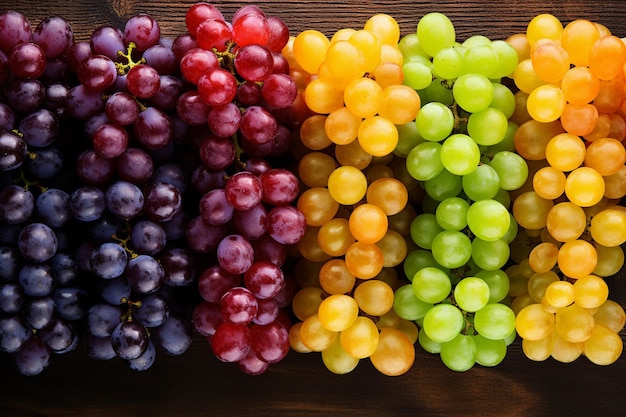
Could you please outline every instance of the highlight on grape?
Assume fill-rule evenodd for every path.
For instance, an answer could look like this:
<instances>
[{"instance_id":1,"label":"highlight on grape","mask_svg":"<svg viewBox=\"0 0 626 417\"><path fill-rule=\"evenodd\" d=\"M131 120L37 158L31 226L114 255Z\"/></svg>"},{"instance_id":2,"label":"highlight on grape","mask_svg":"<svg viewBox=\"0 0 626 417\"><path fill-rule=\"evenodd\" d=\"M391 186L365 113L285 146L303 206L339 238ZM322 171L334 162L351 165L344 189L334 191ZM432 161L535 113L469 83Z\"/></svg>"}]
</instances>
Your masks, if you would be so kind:
<instances>
[{"instance_id":1,"label":"highlight on grape","mask_svg":"<svg viewBox=\"0 0 626 417\"><path fill-rule=\"evenodd\" d=\"M121 27L105 25L94 28L86 41L77 41L70 22L57 15L35 23L16 11L0 10L0 351L11 357L17 373L32 376L42 373L55 355L82 349L90 359L124 361L134 372L150 369L160 354L182 356L193 343L207 343L216 359L252 376L261 374L290 354L317 354L328 372L346 375L364 361L386 376L404 375L415 365L417 348L437 356L446 368L459 372L500 365L516 340L528 360L571 362L582 356L596 365L609 365L621 358L626 312L609 294L610 278L623 269L626 237L625 65L626 43L606 27L582 18L567 23L543 13L529 21L525 32L494 40L478 33L459 40L453 23L444 13L428 12L415 23L415 30L403 36L394 17L382 13L328 36L313 27L296 34L280 19L249 3L227 17L213 3L197 2L183 15L186 30L174 37L162 36L158 20L147 14L134 15Z\"/></svg>"}]
</instances>

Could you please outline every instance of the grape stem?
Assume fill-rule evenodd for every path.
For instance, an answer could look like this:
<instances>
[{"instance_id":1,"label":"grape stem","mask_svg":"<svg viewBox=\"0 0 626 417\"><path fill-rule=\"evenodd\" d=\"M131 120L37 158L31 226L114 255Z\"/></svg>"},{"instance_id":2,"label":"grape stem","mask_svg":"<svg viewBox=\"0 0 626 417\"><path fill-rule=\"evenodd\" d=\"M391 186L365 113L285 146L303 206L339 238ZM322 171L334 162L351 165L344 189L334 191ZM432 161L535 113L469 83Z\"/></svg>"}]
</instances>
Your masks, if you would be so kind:
<instances>
[{"instance_id":1,"label":"grape stem","mask_svg":"<svg viewBox=\"0 0 626 417\"><path fill-rule=\"evenodd\" d=\"M126 51L118 51L117 54L121 57L126 59L126 63L115 62L115 66L119 75L125 75L134 67L138 65L146 63L146 59L142 57L142 58L137 61L133 60L132 54L134 50L138 46L133 42L129 42Z\"/></svg>"},{"instance_id":2,"label":"grape stem","mask_svg":"<svg viewBox=\"0 0 626 417\"><path fill-rule=\"evenodd\" d=\"M125 234L125 237L120 237L119 233L113 233L111 236L111 240L119 244L127 253L131 259L138 257L139 255L129 247L130 235L130 226L127 221L121 232Z\"/></svg>"},{"instance_id":3,"label":"grape stem","mask_svg":"<svg viewBox=\"0 0 626 417\"><path fill-rule=\"evenodd\" d=\"M125 313L120 317L120 320L123 321L132 322L132 314L133 308L140 308L142 304L141 301L132 301L131 299L124 297L122 297L120 301L122 304L126 304L127 309Z\"/></svg>"}]
</instances>

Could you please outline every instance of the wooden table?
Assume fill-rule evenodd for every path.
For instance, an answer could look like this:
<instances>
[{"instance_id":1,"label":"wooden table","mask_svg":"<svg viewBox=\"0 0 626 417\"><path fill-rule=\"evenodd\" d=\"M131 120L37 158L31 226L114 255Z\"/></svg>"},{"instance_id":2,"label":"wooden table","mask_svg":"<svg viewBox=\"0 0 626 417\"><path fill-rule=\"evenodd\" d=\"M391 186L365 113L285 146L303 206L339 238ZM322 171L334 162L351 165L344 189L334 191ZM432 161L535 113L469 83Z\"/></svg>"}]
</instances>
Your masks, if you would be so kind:
<instances>
[{"instance_id":1,"label":"wooden table","mask_svg":"<svg viewBox=\"0 0 626 417\"><path fill-rule=\"evenodd\" d=\"M69 354L53 357L50 367L40 376L27 378L14 372L6 355L0 358L0 417L60 416L65 417L135 416L321 416L521 416L626 416L626 354L610 367L598 367L582 357L570 365L550 360L536 364L523 356L519 341L513 343L504 362L492 370L478 366L465 373L456 373L445 368L438 357L425 353L418 346L415 366L401 377L383 377L365 360L350 375L335 376L324 368L319 355L290 353L286 359L258 378L246 376L230 365L221 363L213 357L207 344L199 339L183 356L173 357L160 354L154 367L145 373L130 371L119 361L100 362L89 359L80 349ZM418 1L395 0L371 1L278 0L256 2L266 13L282 17L294 34L306 29L318 29L329 35L343 27L359 28L374 13L383 12L393 15L400 24L403 35L412 32L421 16L431 10L446 13L455 24L459 40L477 33L499 39L523 30L530 19L540 13L552 13L565 22L581 17L607 25L617 36L626 36L626 9L622 0L528 0L524 1L462 0ZM143 11L158 17L165 35L174 36L184 31L184 14L191 1L74 0L70 2L38 0L2 0L0 10L13 9L23 12L35 24L43 17L57 13L71 22L78 39L85 39L93 28L101 24L123 25L127 18ZM626 306L626 277L623 271L610 280L611 298ZM215 1L227 18L245 2Z\"/></svg>"}]
</instances>

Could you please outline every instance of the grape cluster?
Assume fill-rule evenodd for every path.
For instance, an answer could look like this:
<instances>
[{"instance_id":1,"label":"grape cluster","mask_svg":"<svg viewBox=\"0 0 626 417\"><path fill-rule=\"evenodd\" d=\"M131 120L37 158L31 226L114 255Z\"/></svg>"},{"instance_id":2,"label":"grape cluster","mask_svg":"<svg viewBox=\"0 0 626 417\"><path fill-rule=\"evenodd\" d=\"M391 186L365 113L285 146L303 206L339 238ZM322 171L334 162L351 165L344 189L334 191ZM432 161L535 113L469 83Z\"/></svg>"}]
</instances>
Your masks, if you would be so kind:
<instances>
[{"instance_id":1,"label":"grape cluster","mask_svg":"<svg viewBox=\"0 0 626 417\"><path fill-rule=\"evenodd\" d=\"M626 211L618 202L626 193L624 182L626 154L623 141L626 132L623 114L623 66L626 61L626 45L605 28L583 18L564 25L552 15L542 14L530 20L525 33L513 35L509 42L516 46L520 59L513 78L520 91L518 95L523 106L518 117L520 125L514 139L517 152L533 165L527 182L513 198L512 212L521 228L519 243L513 255L512 275L516 278L513 306L517 314L517 331L523 339L523 351L532 360L544 360L551 357L561 362L571 362L583 354L593 363L606 365L616 361L624 348L618 333L623 328L626 316L620 305L608 299L608 286L603 278L616 274L624 265L624 253L621 246L626 240Z\"/></svg>"}]
</instances>

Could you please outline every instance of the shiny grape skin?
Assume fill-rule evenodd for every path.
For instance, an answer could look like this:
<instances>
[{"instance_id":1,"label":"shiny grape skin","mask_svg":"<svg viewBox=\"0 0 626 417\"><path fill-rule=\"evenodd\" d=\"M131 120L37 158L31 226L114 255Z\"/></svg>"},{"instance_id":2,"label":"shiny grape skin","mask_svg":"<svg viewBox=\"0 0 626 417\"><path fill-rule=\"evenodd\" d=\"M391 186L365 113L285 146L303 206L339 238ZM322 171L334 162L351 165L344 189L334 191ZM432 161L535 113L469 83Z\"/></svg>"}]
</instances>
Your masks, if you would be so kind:
<instances>
[{"instance_id":1,"label":"shiny grape skin","mask_svg":"<svg viewBox=\"0 0 626 417\"><path fill-rule=\"evenodd\" d=\"M111 337L111 343L115 352L120 358L129 360L138 358L148 347L149 337L145 328L140 324L130 321L123 321L118 324L113 331Z\"/></svg>"}]
</instances>

